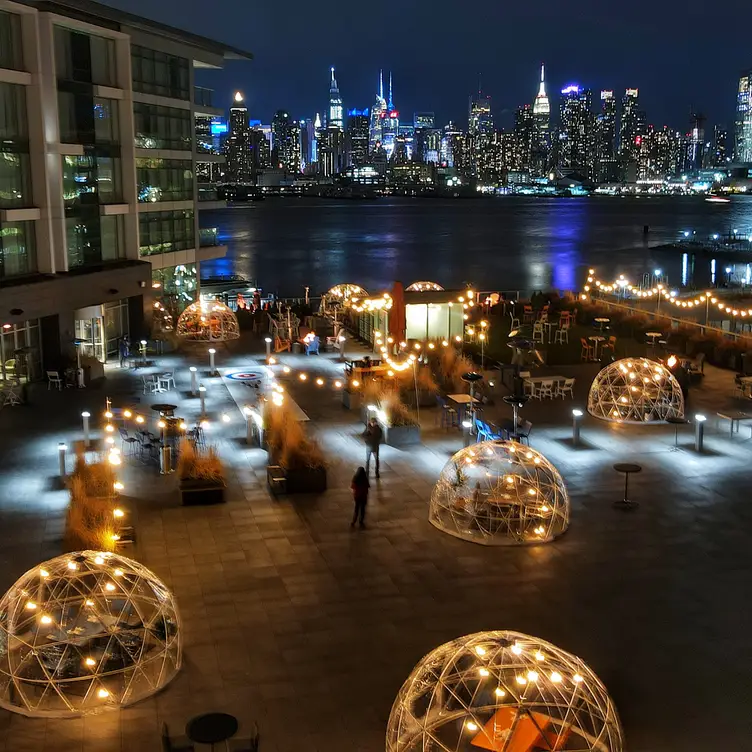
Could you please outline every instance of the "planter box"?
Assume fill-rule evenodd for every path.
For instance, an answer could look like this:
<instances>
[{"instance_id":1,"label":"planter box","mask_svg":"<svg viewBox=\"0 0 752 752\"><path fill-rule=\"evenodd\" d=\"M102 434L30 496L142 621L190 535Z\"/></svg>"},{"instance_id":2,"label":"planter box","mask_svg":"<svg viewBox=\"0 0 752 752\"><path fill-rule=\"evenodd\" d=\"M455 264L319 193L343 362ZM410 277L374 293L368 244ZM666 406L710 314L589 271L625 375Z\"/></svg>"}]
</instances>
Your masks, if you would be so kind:
<instances>
[{"instance_id":1,"label":"planter box","mask_svg":"<svg viewBox=\"0 0 752 752\"><path fill-rule=\"evenodd\" d=\"M385 431L385 439L384 443L390 446L399 447L420 443L421 439L421 435L420 426L414 425L400 426L387 427Z\"/></svg>"},{"instance_id":2,"label":"planter box","mask_svg":"<svg viewBox=\"0 0 752 752\"><path fill-rule=\"evenodd\" d=\"M342 403L345 408L354 410L360 409L363 401L361 393L357 391L353 392L344 389L342 392Z\"/></svg>"},{"instance_id":3,"label":"planter box","mask_svg":"<svg viewBox=\"0 0 752 752\"><path fill-rule=\"evenodd\" d=\"M273 492L290 494L301 493L321 493L327 489L327 473L325 467L315 468L299 468L286 470L278 466L267 466L267 480Z\"/></svg>"},{"instance_id":4,"label":"planter box","mask_svg":"<svg viewBox=\"0 0 752 752\"><path fill-rule=\"evenodd\" d=\"M179 488L182 505L205 505L225 502L225 485L210 485L203 481L180 481Z\"/></svg>"}]
</instances>

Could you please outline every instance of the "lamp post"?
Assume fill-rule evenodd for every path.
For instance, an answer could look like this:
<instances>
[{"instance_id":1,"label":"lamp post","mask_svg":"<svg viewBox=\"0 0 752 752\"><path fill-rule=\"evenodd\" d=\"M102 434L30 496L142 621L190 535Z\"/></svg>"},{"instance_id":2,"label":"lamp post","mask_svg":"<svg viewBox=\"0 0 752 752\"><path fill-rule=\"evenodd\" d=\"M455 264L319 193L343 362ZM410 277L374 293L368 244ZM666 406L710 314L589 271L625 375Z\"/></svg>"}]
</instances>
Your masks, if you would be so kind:
<instances>
[{"instance_id":1,"label":"lamp post","mask_svg":"<svg viewBox=\"0 0 752 752\"><path fill-rule=\"evenodd\" d=\"M58 444L59 466L59 472L61 480L64 480L66 476L66 455L67 447L65 443L61 442Z\"/></svg>"},{"instance_id":2,"label":"lamp post","mask_svg":"<svg viewBox=\"0 0 752 752\"><path fill-rule=\"evenodd\" d=\"M90 426L89 424L90 414L87 410L81 413L83 424L84 447L87 449L90 447Z\"/></svg>"},{"instance_id":3,"label":"lamp post","mask_svg":"<svg viewBox=\"0 0 752 752\"><path fill-rule=\"evenodd\" d=\"M197 369L195 366L191 366L189 369L191 377L191 395L195 397L196 396L198 387L197 382Z\"/></svg>"},{"instance_id":4,"label":"lamp post","mask_svg":"<svg viewBox=\"0 0 752 752\"><path fill-rule=\"evenodd\" d=\"M264 342L265 340L266 350L266 355L267 361L271 355L271 345L272 341L271 337L266 336Z\"/></svg>"},{"instance_id":5,"label":"lamp post","mask_svg":"<svg viewBox=\"0 0 752 752\"><path fill-rule=\"evenodd\" d=\"M215 356L216 350L215 348L211 348L208 350L210 362L210 375L212 376L216 375L215 360Z\"/></svg>"},{"instance_id":6,"label":"lamp post","mask_svg":"<svg viewBox=\"0 0 752 752\"><path fill-rule=\"evenodd\" d=\"M200 409L200 413L203 417L206 413L205 408L205 399L206 387L202 384L199 385Z\"/></svg>"},{"instance_id":7,"label":"lamp post","mask_svg":"<svg viewBox=\"0 0 752 752\"><path fill-rule=\"evenodd\" d=\"M578 446L580 442L580 420L583 415L583 411L578 409L573 409L572 412L573 419L572 434L572 442L573 446Z\"/></svg>"},{"instance_id":8,"label":"lamp post","mask_svg":"<svg viewBox=\"0 0 752 752\"><path fill-rule=\"evenodd\" d=\"M695 449L698 453L703 451L704 435L704 425L707 417L701 414L695 414Z\"/></svg>"},{"instance_id":9,"label":"lamp post","mask_svg":"<svg viewBox=\"0 0 752 752\"><path fill-rule=\"evenodd\" d=\"M141 340L140 343L140 352L141 356L142 364L145 364L146 360L146 353L147 341L145 340Z\"/></svg>"}]
</instances>

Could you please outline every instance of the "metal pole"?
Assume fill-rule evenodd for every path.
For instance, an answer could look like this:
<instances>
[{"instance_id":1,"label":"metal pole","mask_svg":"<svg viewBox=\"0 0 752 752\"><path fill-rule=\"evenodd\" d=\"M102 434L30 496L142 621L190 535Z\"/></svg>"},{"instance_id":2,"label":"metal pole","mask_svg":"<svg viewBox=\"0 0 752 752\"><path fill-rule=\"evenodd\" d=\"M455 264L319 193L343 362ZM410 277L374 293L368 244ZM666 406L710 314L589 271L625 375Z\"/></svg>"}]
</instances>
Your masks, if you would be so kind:
<instances>
[{"instance_id":1,"label":"metal pole","mask_svg":"<svg viewBox=\"0 0 752 752\"><path fill-rule=\"evenodd\" d=\"M89 425L90 413L86 411L81 413L83 424L84 447L88 449L90 446L90 427Z\"/></svg>"},{"instance_id":2,"label":"metal pole","mask_svg":"<svg viewBox=\"0 0 752 752\"><path fill-rule=\"evenodd\" d=\"M160 449L160 474L164 475L172 473L172 448L169 446L162 446Z\"/></svg>"},{"instance_id":3,"label":"metal pole","mask_svg":"<svg viewBox=\"0 0 752 752\"><path fill-rule=\"evenodd\" d=\"M58 443L59 463L59 472L61 480L64 480L66 477L66 454L67 448L66 444L61 442L62 443Z\"/></svg>"},{"instance_id":4,"label":"metal pole","mask_svg":"<svg viewBox=\"0 0 752 752\"><path fill-rule=\"evenodd\" d=\"M471 421L467 420L462 420L463 436L463 447L466 448L468 447L470 443L471 429L473 425Z\"/></svg>"},{"instance_id":5,"label":"metal pole","mask_svg":"<svg viewBox=\"0 0 752 752\"><path fill-rule=\"evenodd\" d=\"M216 375L215 360L215 355L216 351L215 348L208 349L210 361L210 375Z\"/></svg>"},{"instance_id":6,"label":"metal pole","mask_svg":"<svg viewBox=\"0 0 752 752\"><path fill-rule=\"evenodd\" d=\"M706 420L706 416L698 414L695 417L695 449L698 453L703 451L704 435L704 425Z\"/></svg>"},{"instance_id":7,"label":"metal pole","mask_svg":"<svg viewBox=\"0 0 752 752\"><path fill-rule=\"evenodd\" d=\"M189 369L191 377L191 395L195 397L197 393L198 388L197 381L197 368L192 365Z\"/></svg>"},{"instance_id":8,"label":"metal pole","mask_svg":"<svg viewBox=\"0 0 752 752\"><path fill-rule=\"evenodd\" d=\"M199 391L201 416L205 416L205 398L206 388L202 383L199 387Z\"/></svg>"},{"instance_id":9,"label":"metal pole","mask_svg":"<svg viewBox=\"0 0 752 752\"><path fill-rule=\"evenodd\" d=\"M265 338L266 351L266 355L267 361L271 355L271 346L272 340L269 336Z\"/></svg>"}]
</instances>

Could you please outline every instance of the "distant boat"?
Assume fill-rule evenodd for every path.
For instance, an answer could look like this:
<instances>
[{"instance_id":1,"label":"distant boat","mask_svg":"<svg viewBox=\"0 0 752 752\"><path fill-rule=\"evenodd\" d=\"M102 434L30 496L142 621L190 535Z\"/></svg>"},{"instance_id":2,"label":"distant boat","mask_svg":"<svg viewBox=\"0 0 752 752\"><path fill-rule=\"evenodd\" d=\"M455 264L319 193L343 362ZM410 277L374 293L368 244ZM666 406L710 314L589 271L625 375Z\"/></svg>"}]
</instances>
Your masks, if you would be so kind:
<instances>
[{"instance_id":1,"label":"distant boat","mask_svg":"<svg viewBox=\"0 0 752 752\"><path fill-rule=\"evenodd\" d=\"M715 195L711 195L704 199L708 202L717 203L729 203L730 199L726 197L722 196Z\"/></svg>"}]
</instances>

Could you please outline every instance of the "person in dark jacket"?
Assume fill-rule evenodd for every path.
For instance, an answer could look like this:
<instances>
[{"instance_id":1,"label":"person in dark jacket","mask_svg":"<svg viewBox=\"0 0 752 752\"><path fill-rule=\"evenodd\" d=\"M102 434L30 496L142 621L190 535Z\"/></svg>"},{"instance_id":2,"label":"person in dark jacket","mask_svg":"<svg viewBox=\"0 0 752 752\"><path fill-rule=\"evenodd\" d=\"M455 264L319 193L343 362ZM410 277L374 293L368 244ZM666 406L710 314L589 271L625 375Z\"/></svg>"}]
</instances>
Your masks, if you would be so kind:
<instances>
[{"instance_id":1,"label":"person in dark jacket","mask_svg":"<svg viewBox=\"0 0 752 752\"><path fill-rule=\"evenodd\" d=\"M364 433L366 448L366 465L365 469L366 475L369 475L371 455L375 457L375 474L376 478L380 478L380 466L379 453L380 445L383 440L383 432L376 418L371 418Z\"/></svg>"},{"instance_id":2,"label":"person in dark jacket","mask_svg":"<svg viewBox=\"0 0 752 752\"><path fill-rule=\"evenodd\" d=\"M365 514L370 485L366 469L362 466L358 468L353 477L351 485L354 503L354 512L351 527L354 527L358 520L361 527L365 527Z\"/></svg>"}]
</instances>

